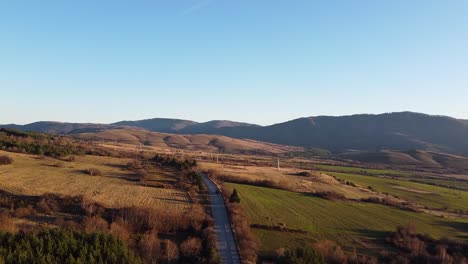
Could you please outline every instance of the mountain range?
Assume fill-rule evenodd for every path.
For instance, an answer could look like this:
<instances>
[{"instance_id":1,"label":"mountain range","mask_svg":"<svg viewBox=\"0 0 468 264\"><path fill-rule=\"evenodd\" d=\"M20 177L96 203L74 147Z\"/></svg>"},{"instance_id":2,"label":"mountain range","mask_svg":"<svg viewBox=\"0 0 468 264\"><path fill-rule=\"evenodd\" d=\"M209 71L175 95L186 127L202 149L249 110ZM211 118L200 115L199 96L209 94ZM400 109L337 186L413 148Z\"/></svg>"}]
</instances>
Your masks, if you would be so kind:
<instances>
[{"instance_id":1,"label":"mountain range","mask_svg":"<svg viewBox=\"0 0 468 264\"><path fill-rule=\"evenodd\" d=\"M134 121L123 121L111 124L93 124L46 122L38 122L25 125L6 125L0 126L23 130L57 134L73 134L99 132L110 129L126 129L134 127L156 132L176 134L199 134L220 135L240 139L248 139L272 143L310 148L317 148L329 150L335 153L357 151L399 150L399 151L418 150L438 151L457 154L468 154L468 121L444 116L439 116L408 112L398 112L375 115L366 114L343 116L322 116L302 118L268 126L220 120L201 123L188 120L159 118Z\"/></svg>"}]
</instances>

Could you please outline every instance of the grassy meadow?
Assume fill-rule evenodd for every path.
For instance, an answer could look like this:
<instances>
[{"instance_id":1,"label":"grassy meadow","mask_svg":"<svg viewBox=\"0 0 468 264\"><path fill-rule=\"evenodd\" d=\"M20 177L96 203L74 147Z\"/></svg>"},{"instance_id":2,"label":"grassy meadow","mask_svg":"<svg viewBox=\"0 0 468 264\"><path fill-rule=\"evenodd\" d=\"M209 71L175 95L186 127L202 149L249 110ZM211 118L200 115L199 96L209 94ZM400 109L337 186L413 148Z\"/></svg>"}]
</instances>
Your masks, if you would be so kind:
<instances>
[{"instance_id":1,"label":"grassy meadow","mask_svg":"<svg viewBox=\"0 0 468 264\"><path fill-rule=\"evenodd\" d=\"M217 164L215 163L201 162L200 166L202 170L216 170L218 175L225 176L240 181L270 181L275 183L275 185L281 186L288 190L292 190L296 192L322 192L331 191L338 192L352 199L366 198L370 196L369 192L364 191L341 183L328 175L320 173L313 173L309 176L303 177L298 175L299 173L304 172L304 170L293 168L281 168L279 171L276 167L254 166L230 165Z\"/></svg>"},{"instance_id":2,"label":"grassy meadow","mask_svg":"<svg viewBox=\"0 0 468 264\"><path fill-rule=\"evenodd\" d=\"M372 176L367 176L347 173L327 172L323 172L341 179L346 180L365 187L371 186L375 190L382 193L388 193L409 201L421 204L428 207L438 209L447 209L451 211L459 210L468 211L468 192L420 183L398 179L394 179Z\"/></svg>"},{"instance_id":3,"label":"grassy meadow","mask_svg":"<svg viewBox=\"0 0 468 264\"><path fill-rule=\"evenodd\" d=\"M347 173L357 173L357 174L361 173L375 175L382 175L400 177L407 177L411 175L413 173L409 172L396 170L382 169L374 169L362 168L354 167L342 166L338 166L319 164L314 165L318 170L329 171Z\"/></svg>"},{"instance_id":4,"label":"grassy meadow","mask_svg":"<svg viewBox=\"0 0 468 264\"><path fill-rule=\"evenodd\" d=\"M272 226L283 225L290 229L306 231L308 233L292 233L260 229L253 229L262 244L262 253L272 253L276 248L312 243L317 240L333 240L350 250L355 247L362 252L369 253L376 252L382 249L384 238L399 225L415 224L419 233L429 234L435 238L448 237L468 237L468 220L462 220L446 219L424 214L406 211L382 205L365 203L355 203L340 201L331 201L298 193L261 187L239 184L227 184L228 188L237 189L241 199L241 204L249 216L252 224L258 224Z\"/></svg>"}]
</instances>

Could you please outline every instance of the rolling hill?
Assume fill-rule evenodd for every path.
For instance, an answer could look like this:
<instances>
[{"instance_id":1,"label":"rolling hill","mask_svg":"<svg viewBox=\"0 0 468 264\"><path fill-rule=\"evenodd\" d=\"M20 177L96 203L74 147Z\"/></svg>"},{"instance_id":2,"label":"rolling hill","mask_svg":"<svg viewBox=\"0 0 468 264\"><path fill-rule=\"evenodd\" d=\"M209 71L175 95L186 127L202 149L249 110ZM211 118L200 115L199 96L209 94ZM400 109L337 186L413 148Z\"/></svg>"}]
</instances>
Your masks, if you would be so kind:
<instances>
[{"instance_id":1,"label":"rolling hill","mask_svg":"<svg viewBox=\"0 0 468 264\"><path fill-rule=\"evenodd\" d=\"M17 125L13 124L5 125L0 125L0 127L5 128L9 128L21 130L26 131L30 131L51 134L70 134L80 132L90 131L94 131L94 132L112 128L118 128L118 126L103 124L81 123L68 123L62 122L44 121L40 121L25 125Z\"/></svg>"},{"instance_id":2,"label":"rolling hill","mask_svg":"<svg viewBox=\"0 0 468 264\"><path fill-rule=\"evenodd\" d=\"M220 135L240 139L248 139L272 143L310 148L311 147L330 150L335 153L346 152L350 150L368 151L391 150L403 151L412 150L423 150L456 154L463 154L468 153L468 121L444 116L436 116L410 112L400 112L375 115L368 114L344 116L323 116L303 118L268 126L261 126L229 121L213 121L202 123L187 120L158 118L136 121L123 121L108 125L98 124L82 124L47 122L40 122L22 126L7 126L25 130L61 134L85 132L98 132L103 130L127 127L137 127L156 132L180 134L201 134Z\"/></svg>"},{"instance_id":3,"label":"rolling hill","mask_svg":"<svg viewBox=\"0 0 468 264\"><path fill-rule=\"evenodd\" d=\"M273 143L306 147L313 147L330 150L334 152L344 152L350 150L362 150L373 151L389 149L394 150L411 150L416 149L447 152L460 154L468 152L468 123L464 120L460 120L444 116L435 116L410 112L400 112L375 115L357 115L333 117L325 116L302 118L269 126L258 126L240 123L223 126L192 124L177 130L170 131L171 133L192 134L217 134L237 138L245 138ZM126 125L140 126L136 123L122 123ZM167 131L160 131L141 126L154 131L163 132Z\"/></svg>"},{"instance_id":4,"label":"rolling hill","mask_svg":"<svg viewBox=\"0 0 468 264\"><path fill-rule=\"evenodd\" d=\"M455 170L468 170L468 157L449 154L428 151L414 150L412 151L386 151L366 152L358 151L339 154L338 157L345 159L353 160L365 163L377 163L389 165L406 166L416 166L420 168L443 168Z\"/></svg>"},{"instance_id":5,"label":"rolling hill","mask_svg":"<svg viewBox=\"0 0 468 264\"><path fill-rule=\"evenodd\" d=\"M130 126L137 127L145 129L152 131L167 133L175 133L180 131L189 126L199 124L196 122L187 120L175 119L157 118L150 119L135 121L123 121L112 124L118 126Z\"/></svg>"},{"instance_id":6,"label":"rolling hill","mask_svg":"<svg viewBox=\"0 0 468 264\"><path fill-rule=\"evenodd\" d=\"M175 119L156 118L154 119L149 119L137 121L123 121L111 124L118 126L129 126L141 128L157 132L169 133L190 134L217 134L218 130L223 128L250 127L259 127L258 125L236 122L225 120L215 120L202 123L187 120Z\"/></svg>"},{"instance_id":7,"label":"rolling hill","mask_svg":"<svg viewBox=\"0 0 468 264\"><path fill-rule=\"evenodd\" d=\"M211 135L191 135L171 134L148 131L149 130L126 128L128 129L111 129L98 132L73 134L73 136L80 139L104 141L137 145L142 145L150 147L167 147L180 149L212 152L252 154L281 154L291 152L301 152L304 148L280 145L249 140L243 140L231 138L225 136Z\"/></svg>"}]
</instances>

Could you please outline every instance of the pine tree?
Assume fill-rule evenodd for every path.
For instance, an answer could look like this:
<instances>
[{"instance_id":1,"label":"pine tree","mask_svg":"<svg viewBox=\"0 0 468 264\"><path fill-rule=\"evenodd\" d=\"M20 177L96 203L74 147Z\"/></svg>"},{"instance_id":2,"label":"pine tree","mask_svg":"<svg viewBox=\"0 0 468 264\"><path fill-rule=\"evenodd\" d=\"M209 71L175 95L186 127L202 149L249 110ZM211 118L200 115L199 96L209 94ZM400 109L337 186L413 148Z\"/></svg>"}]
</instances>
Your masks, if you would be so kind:
<instances>
[{"instance_id":1,"label":"pine tree","mask_svg":"<svg viewBox=\"0 0 468 264\"><path fill-rule=\"evenodd\" d=\"M238 193L236 189L234 189L232 195L231 195L229 200L231 204L232 203L240 203L241 199L240 201L240 195L239 197Z\"/></svg>"}]
</instances>

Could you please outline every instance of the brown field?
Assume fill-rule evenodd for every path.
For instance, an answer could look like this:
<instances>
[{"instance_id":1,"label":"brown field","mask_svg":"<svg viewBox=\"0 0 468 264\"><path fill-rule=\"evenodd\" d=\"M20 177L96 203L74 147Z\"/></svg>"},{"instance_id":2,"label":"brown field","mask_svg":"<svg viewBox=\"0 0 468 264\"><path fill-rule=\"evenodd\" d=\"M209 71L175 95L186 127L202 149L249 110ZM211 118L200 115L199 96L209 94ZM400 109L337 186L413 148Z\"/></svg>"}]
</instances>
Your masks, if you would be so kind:
<instances>
[{"instance_id":1,"label":"brown field","mask_svg":"<svg viewBox=\"0 0 468 264\"><path fill-rule=\"evenodd\" d=\"M185 209L190 205L189 198L185 192L174 189L165 189L143 186L137 181L132 173L122 168L131 160L107 157L87 156L77 156L75 162L65 162L49 158L41 158L34 156L0 151L0 155L6 155L12 157L14 161L13 165L0 166L0 189L17 194L34 195L41 195L47 193L55 193L65 195L83 195L87 198L100 203L108 207L123 207L130 206L159 207L175 209ZM164 182L173 182L173 173L154 168L149 172L152 180ZM102 176L91 176L83 172L84 170L94 168L102 172Z\"/></svg>"},{"instance_id":2,"label":"brown field","mask_svg":"<svg viewBox=\"0 0 468 264\"><path fill-rule=\"evenodd\" d=\"M303 148L273 144L251 140L244 140L215 135L180 135L160 133L137 129L112 129L94 133L87 133L77 134L74 136L80 139L105 141L107 142L128 144L138 146L143 149L149 150L174 149L181 149L194 151L217 152L240 153L251 153L274 154L278 154L303 150Z\"/></svg>"},{"instance_id":3,"label":"brown field","mask_svg":"<svg viewBox=\"0 0 468 264\"><path fill-rule=\"evenodd\" d=\"M257 181L268 180L285 187L285 189L291 190L297 192L322 192L331 191L340 193L351 199L367 198L376 195L363 188L357 188L343 184L331 176L321 173L309 171L312 176L305 177L296 175L304 170L292 168L283 168L279 169L272 167L242 166L243 165L227 165L205 162L199 164L202 170L215 170L218 175L227 176L242 180Z\"/></svg>"}]
</instances>

